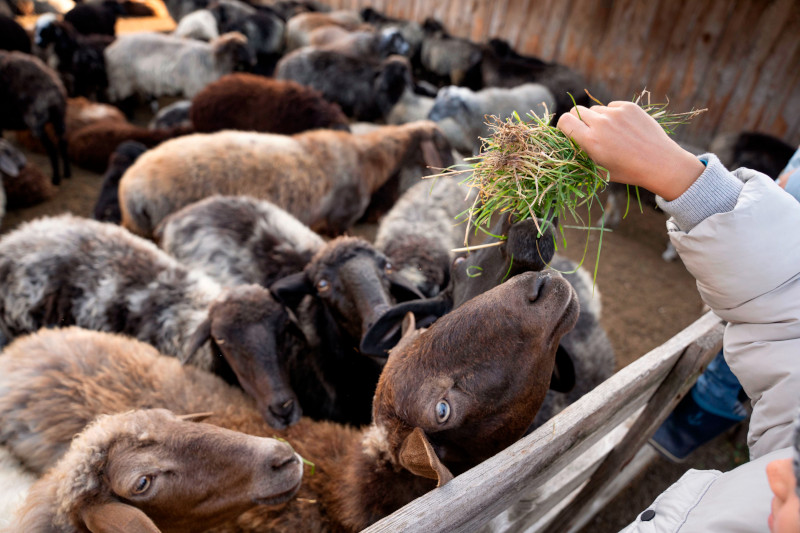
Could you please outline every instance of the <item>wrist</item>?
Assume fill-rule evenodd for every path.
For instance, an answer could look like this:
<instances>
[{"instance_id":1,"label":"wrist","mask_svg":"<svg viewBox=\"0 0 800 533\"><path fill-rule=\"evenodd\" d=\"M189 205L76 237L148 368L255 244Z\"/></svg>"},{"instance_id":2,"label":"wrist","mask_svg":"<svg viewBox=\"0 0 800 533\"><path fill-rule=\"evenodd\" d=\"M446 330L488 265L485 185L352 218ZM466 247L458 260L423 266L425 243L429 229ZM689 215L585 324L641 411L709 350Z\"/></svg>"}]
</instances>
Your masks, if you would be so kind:
<instances>
[{"instance_id":1,"label":"wrist","mask_svg":"<svg viewBox=\"0 0 800 533\"><path fill-rule=\"evenodd\" d=\"M655 182L650 190L662 198L667 201L672 201L678 198L690 188L704 172L706 167L699 159L690 153L681 149L681 153L679 157L672 158L668 163L663 165L659 172L655 173L654 180Z\"/></svg>"}]
</instances>

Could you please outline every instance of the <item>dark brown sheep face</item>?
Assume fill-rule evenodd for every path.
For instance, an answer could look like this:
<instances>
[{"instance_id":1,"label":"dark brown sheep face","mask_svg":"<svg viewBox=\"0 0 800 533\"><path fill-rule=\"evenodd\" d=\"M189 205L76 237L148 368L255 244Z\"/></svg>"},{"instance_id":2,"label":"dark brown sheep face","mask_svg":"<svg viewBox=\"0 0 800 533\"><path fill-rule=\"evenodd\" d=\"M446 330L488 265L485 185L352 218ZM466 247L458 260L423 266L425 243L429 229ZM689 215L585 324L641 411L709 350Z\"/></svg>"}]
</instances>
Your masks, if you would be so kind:
<instances>
[{"instance_id":1,"label":"dark brown sheep face","mask_svg":"<svg viewBox=\"0 0 800 533\"><path fill-rule=\"evenodd\" d=\"M300 333L298 328L292 323L284 307L273 299L268 290L255 284L231 288L224 297L212 305L209 311L209 320L205 330L199 330L196 339L201 341L210 337L234 372L242 388L256 400L257 407L264 418L273 428L282 429L298 421L301 415L300 405L289 383L286 362L289 354L287 347Z\"/></svg>"},{"instance_id":2,"label":"dark brown sheep face","mask_svg":"<svg viewBox=\"0 0 800 533\"><path fill-rule=\"evenodd\" d=\"M113 437L109 444L103 474L107 484L105 502L102 495L90 496L74 511L92 531L106 531L92 528L107 518L117 524L127 524L126 531L188 532L208 529L240 514L257 505L283 503L296 493L302 481L302 462L289 445L273 439L256 437L206 424L183 420L167 410L135 411L110 417L103 422L117 420L127 428L123 435L114 435L116 424L107 425Z\"/></svg>"},{"instance_id":3,"label":"dark brown sheep face","mask_svg":"<svg viewBox=\"0 0 800 533\"><path fill-rule=\"evenodd\" d=\"M423 297L420 293L397 273L387 258L362 239L341 237L330 242L316 255L303 274L282 280L271 287L280 300L290 302L299 300L296 295L314 294L322 302L328 312L345 334L358 343L369 329L393 303Z\"/></svg>"},{"instance_id":4,"label":"dark brown sheep face","mask_svg":"<svg viewBox=\"0 0 800 533\"><path fill-rule=\"evenodd\" d=\"M519 275L470 301L440 319L424 332L405 337L391 353L378 385L373 406L373 421L386 435L390 452L399 464L416 474L446 482L448 470L457 474L490 457L522 436L531 423L547 392L559 339L573 327L578 315L577 296L568 282L558 274L529 272Z\"/></svg>"}]
</instances>

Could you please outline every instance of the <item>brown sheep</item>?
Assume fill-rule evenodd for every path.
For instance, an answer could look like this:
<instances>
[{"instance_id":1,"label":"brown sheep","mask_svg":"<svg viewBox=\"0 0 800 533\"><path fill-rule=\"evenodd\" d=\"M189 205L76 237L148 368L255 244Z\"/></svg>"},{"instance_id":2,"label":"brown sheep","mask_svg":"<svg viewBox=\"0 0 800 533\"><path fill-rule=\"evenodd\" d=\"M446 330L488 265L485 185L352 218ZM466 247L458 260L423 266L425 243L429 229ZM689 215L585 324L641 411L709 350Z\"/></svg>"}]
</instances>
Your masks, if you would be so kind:
<instances>
[{"instance_id":1,"label":"brown sheep","mask_svg":"<svg viewBox=\"0 0 800 533\"><path fill-rule=\"evenodd\" d=\"M257 507L214 531L358 531L488 458L518 439L530 424L549 387L558 340L575 324L579 308L571 286L558 274L528 272L473 299L435 323L427 331L413 330L413 319L405 325L405 334L386 364L375 393L372 424L360 430L307 418L281 432L268 427L241 393L210 376L153 353L140 344L117 337L113 358L104 352L110 347L93 346L105 334L72 330L41 332L13 344L0 359L0 427L12 431L5 439L17 455L36 454L54 461L76 430L100 413L132 409L144 405L169 408L177 412L212 411L209 422L255 435L276 435L286 439L298 453L315 464L316 474L305 477L297 498L279 507ZM25 435L14 435L14 428L38 428ZM73 335L83 337L79 346L72 340Z\"/></svg>"},{"instance_id":2,"label":"brown sheep","mask_svg":"<svg viewBox=\"0 0 800 533\"><path fill-rule=\"evenodd\" d=\"M84 97L67 98L67 105L65 117L65 134L68 140L74 133L83 128L100 121L126 122L125 116L117 107L107 104L93 102ZM29 131L18 131L17 140L23 147L36 152L45 153L44 147ZM53 142L57 140L53 131L52 126L48 125L45 129Z\"/></svg>"},{"instance_id":3,"label":"brown sheep","mask_svg":"<svg viewBox=\"0 0 800 533\"><path fill-rule=\"evenodd\" d=\"M38 167L27 161L24 155L6 140L0 138L0 178L5 195L5 206L8 210L36 205L49 199L53 196L55 190L50 181Z\"/></svg>"},{"instance_id":4,"label":"brown sheep","mask_svg":"<svg viewBox=\"0 0 800 533\"><path fill-rule=\"evenodd\" d=\"M350 31L365 27L359 14L354 11L341 10L325 13L312 12L299 14L289 19L286 25L286 51L288 52L310 44L310 33L316 29L326 26L338 26Z\"/></svg>"},{"instance_id":5,"label":"brown sheep","mask_svg":"<svg viewBox=\"0 0 800 533\"><path fill-rule=\"evenodd\" d=\"M222 524L261 503L272 505L282 503L292 497L300 487L303 471L302 462L289 445L270 438L254 437L215 426L191 421L192 416L180 417L164 409L150 409L100 416L73 440L69 449L56 465L32 486L16 517L13 530L22 532L45 531L60 533L127 531L148 532L178 532L203 530Z\"/></svg>"},{"instance_id":6,"label":"brown sheep","mask_svg":"<svg viewBox=\"0 0 800 533\"><path fill-rule=\"evenodd\" d=\"M325 128L349 131L349 121L337 104L326 101L318 91L292 81L278 80L245 73L235 73L223 77L207 86L192 99L190 118L197 132L209 133L229 129L275 133L288 135L319 128Z\"/></svg>"},{"instance_id":7,"label":"brown sheep","mask_svg":"<svg viewBox=\"0 0 800 533\"><path fill-rule=\"evenodd\" d=\"M433 122L419 121L399 126L386 126L362 135L329 130L315 130L290 136L247 132L227 131L211 134L195 134L171 140L143 154L123 176L119 189L123 226L139 235L150 236L155 228L166 216L191 203L212 195L248 195L273 202L319 233L336 236L351 227L364 213L373 194L410 161L423 160L430 166L441 168L452 163L451 150L444 136Z\"/></svg>"},{"instance_id":8,"label":"brown sheep","mask_svg":"<svg viewBox=\"0 0 800 533\"><path fill-rule=\"evenodd\" d=\"M86 169L101 173L106 171L111 156L120 144L126 141L136 141L148 147L153 147L169 139L194 132L192 126L179 126L174 128L153 130L137 126L127 122L109 121L101 121L85 127L69 136L69 155L72 161Z\"/></svg>"}]
</instances>

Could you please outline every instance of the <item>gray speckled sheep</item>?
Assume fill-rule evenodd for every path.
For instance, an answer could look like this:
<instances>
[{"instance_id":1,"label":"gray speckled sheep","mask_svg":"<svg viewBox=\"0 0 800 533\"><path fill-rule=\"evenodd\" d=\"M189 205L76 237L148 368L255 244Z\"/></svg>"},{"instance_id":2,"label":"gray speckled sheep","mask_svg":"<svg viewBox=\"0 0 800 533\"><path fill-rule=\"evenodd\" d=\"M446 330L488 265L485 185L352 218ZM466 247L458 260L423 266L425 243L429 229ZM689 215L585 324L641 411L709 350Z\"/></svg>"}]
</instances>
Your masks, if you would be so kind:
<instances>
[{"instance_id":1,"label":"gray speckled sheep","mask_svg":"<svg viewBox=\"0 0 800 533\"><path fill-rule=\"evenodd\" d=\"M155 236L161 248L187 266L203 271L225 287L252 283L267 287L276 280L302 270L324 243L322 238L284 210L269 202L245 196L214 196L190 205L167 217L156 229Z\"/></svg>"},{"instance_id":2,"label":"gray speckled sheep","mask_svg":"<svg viewBox=\"0 0 800 533\"><path fill-rule=\"evenodd\" d=\"M286 312L262 286L248 285L225 290L204 274L186 268L154 245L114 225L67 215L30 221L0 239L0 331L9 339L48 326L76 325L90 329L128 334L153 345L163 353L238 382L256 400L265 419L274 427L284 427L299 420L300 410L281 361L297 343Z\"/></svg>"},{"instance_id":3,"label":"gray speckled sheep","mask_svg":"<svg viewBox=\"0 0 800 533\"><path fill-rule=\"evenodd\" d=\"M473 142L473 153L478 154L481 148L480 138L489 136L490 130L486 123L485 115L493 115L503 119L511 117L515 110L522 118L526 118L526 113L533 111L538 117L544 117L546 108L550 113L555 107L555 97L544 85L532 83L518 86L510 89L502 88L488 88L478 91L473 91L465 87L448 86L440 89L429 115L430 120L438 121L451 116Z\"/></svg>"}]
</instances>

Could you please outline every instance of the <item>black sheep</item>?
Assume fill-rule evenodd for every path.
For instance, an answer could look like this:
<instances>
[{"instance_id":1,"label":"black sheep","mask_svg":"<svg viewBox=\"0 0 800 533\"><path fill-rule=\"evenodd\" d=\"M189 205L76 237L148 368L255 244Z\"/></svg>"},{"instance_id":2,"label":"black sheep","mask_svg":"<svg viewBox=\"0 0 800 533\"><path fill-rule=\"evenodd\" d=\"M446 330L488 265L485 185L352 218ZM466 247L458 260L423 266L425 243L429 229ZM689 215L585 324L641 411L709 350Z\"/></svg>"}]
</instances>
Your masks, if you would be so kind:
<instances>
[{"instance_id":1,"label":"black sheep","mask_svg":"<svg viewBox=\"0 0 800 533\"><path fill-rule=\"evenodd\" d=\"M119 181L124 173L147 148L144 144L134 141L126 141L121 143L109 159L109 164L104 176L99 195L93 211L93 218L100 221L109 222L117 224L121 223L121 216L118 195Z\"/></svg>"},{"instance_id":2,"label":"black sheep","mask_svg":"<svg viewBox=\"0 0 800 533\"><path fill-rule=\"evenodd\" d=\"M12 52L0 52L0 136L3 130L31 130L32 134L42 143L50 159L53 184L60 184L61 174L59 167L59 154L63 162L63 177L69 177L71 173L67 152L67 144L65 135L66 91L56 72L35 57L18 51ZM45 127L48 123L52 124L58 143L58 151L45 131Z\"/></svg>"},{"instance_id":3,"label":"black sheep","mask_svg":"<svg viewBox=\"0 0 800 533\"><path fill-rule=\"evenodd\" d=\"M116 22L118 17L125 14L123 6L115 0L105 0L99 4L92 3L78 4L64 15L64 20L68 22L80 33L85 35L98 34L116 36L115 28Z\"/></svg>"},{"instance_id":4,"label":"black sheep","mask_svg":"<svg viewBox=\"0 0 800 533\"><path fill-rule=\"evenodd\" d=\"M6 15L0 14L0 50L6 50L11 51L15 50L27 53L31 53L31 40L24 28L17 23L14 19Z\"/></svg>"},{"instance_id":5,"label":"black sheep","mask_svg":"<svg viewBox=\"0 0 800 533\"><path fill-rule=\"evenodd\" d=\"M70 96L83 96L102 101L106 100L106 90L108 83L105 65L104 49L114 41L114 37L100 34L84 35L78 32L68 21L53 20L37 26L34 37L36 45L40 48L46 48L52 44L54 53L58 59L58 70Z\"/></svg>"}]
</instances>

